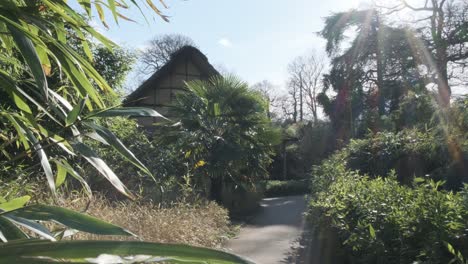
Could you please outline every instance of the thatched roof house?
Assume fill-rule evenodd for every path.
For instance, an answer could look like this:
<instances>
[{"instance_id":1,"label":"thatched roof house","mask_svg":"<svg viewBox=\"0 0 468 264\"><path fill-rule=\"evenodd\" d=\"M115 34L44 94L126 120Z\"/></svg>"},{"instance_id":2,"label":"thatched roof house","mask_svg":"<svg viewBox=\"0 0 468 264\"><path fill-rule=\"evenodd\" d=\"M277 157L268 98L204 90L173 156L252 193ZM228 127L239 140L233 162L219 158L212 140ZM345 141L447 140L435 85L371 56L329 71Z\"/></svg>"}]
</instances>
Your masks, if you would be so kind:
<instances>
[{"instance_id":1,"label":"thatched roof house","mask_svg":"<svg viewBox=\"0 0 468 264\"><path fill-rule=\"evenodd\" d=\"M220 73L210 64L207 58L201 51L191 46L187 46L182 48L173 54L170 60L139 87L126 98L125 103L126 106L136 106L152 108L164 115L167 115L169 107L175 98L175 94L185 89L185 82L198 79L205 80ZM149 127L156 121L152 118L138 118L139 124L144 127Z\"/></svg>"}]
</instances>

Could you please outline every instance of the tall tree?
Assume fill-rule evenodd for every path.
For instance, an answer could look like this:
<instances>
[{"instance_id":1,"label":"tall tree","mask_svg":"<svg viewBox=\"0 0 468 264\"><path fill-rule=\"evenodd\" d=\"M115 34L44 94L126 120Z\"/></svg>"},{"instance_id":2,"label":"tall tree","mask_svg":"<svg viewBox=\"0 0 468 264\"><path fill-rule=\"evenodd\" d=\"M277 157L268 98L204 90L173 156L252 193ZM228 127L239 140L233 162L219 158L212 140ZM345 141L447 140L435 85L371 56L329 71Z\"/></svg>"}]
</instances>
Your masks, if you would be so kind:
<instances>
[{"instance_id":1,"label":"tall tree","mask_svg":"<svg viewBox=\"0 0 468 264\"><path fill-rule=\"evenodd\" d=\"M308 107L308 109L312 115L314 122L318 122L318 105L317 96L321 88L322 84L321 80L325 66L324 57L313 52L304 56L300 56L294 59L289 65L288 69L290 76L290 85L295 85L299 89L299 97L300 119L302 121L304 117L304 105Z\"/></svg>"},{"instance_id":2,"label":"tall tree","mask_svg":"<svg viewBox=\"0 0 468 264\"><path fill-rule=\"evenodd\" d=\"M171 59L172 54L177 51L181 48L185 46L196 46L193 40L187 36L176 34L166 34L164 35L160 35L155 37L149 41L147 47L143 49L140 55L140 63L141 65L139 70L141 75L146 75L154 73L158 70Z\"/></svg>"},{"instance_id":3,"label":"tall tree","mask_svg":"<svg viewBox=\"0 0 468 264\"><path fill-rule=\"evenodd\" d=\"M411 17L416 18L410 22L412 29L409 35L414 53L418 54L418 63L427 67L426 81L437 85L439 104L444 107L450 105L452 90L450 80L456 79L457 69L459 74L463 75L463 71L468 65L468 3L464 0L426 0L422 1L418 4L404 0L400 0L396 6L384 8L392 13L405 12L409 12Z\"/></svg>"},{"instance_id":4,"label":"tall tree","mask_svg":"<svg viewBox=\"0 0 468 264\"><path fill-rule=\"evenodd\" d=\"M400 98L410 89L423 86L416 62L417 55L412 52L410 41L407 37L407 29L391 27L385 21L384 17L374 9L368 10L353 10L346 12L338 13L326 18L324 28L320 33L327 41L327 52L332 59L332 68L325 81L326 89L332 88L337 94L335 98L327 101L327 93L322 93L321 97L324 107L335 107L333 111L328 108L326 112L334 114L329 118L338 117L348 117L348 122L352 128L358 128L353 120L357 118L368 123L373 130L380 130L379 118L389 114L397 109ZM343 49L345 37L349 29L357 27L356 35L347 48ZM364 96L359 101L361 106L356 109L353 106L356 102L346 106L346 104L356 100L351 98L358 95ZM360 112L340 113L340 111L350 111L354 109L367 112ZM377 114L373 114L374 109Z\"/></svg>"},{"instance_id":5,"label":"tall tree","mask_svg":"<svg viewBox=\"0 0 468 264\"><path fill-rule=\"evenodd\" d=\"M276 106L276 104L278 97L275 93L276 91L275 87L271 82L267 80L262 81L255 84L251 87L252 89L261 93L263 97L267 100L268 104L267 108L268 118L272 118L272 107Z\"/></svg>"}]
</instances>

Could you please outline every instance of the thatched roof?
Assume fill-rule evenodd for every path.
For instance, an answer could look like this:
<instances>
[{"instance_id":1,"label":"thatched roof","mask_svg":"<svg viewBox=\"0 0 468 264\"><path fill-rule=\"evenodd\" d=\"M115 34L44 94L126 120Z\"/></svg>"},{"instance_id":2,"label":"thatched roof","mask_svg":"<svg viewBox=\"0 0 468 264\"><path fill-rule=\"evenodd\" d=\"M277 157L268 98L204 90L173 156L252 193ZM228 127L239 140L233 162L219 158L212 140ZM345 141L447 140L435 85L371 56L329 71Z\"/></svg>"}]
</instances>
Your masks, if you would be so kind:
<instances>
[{"instance_id":1,"label":"thatched roof","mask_svg":"<svg viewBox=\"0 0 468 264\"><path fill-rule=\"evenodd\" d=\"M176 64L182 60L189 59L199 68L202 73L208 77L210 76L219 75L219 72L209 63L208 59L201 51L196 48L192 46L185 46L180 49L176 52L172 54L170 60L150 77L144 82L124 100L124 104L126 103L130 103L138 99L143 94L145 90L150 89L154 89L154 87L157 87L158 82L171 73L172 69L176 66Z\"/></svg>"}]
</instances>

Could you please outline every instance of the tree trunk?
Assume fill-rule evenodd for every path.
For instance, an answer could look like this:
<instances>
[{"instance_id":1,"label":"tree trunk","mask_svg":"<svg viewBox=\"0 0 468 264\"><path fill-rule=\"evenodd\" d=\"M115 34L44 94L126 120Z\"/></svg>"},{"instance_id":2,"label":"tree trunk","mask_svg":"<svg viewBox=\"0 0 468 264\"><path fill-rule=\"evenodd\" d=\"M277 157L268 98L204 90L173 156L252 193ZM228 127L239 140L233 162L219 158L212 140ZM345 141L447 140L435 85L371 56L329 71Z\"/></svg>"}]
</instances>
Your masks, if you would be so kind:
<instances>
[{"instance_id":1,"label":"tree trunk","mask_svg":"<svg viewBox=\"0 0 468 264\"><path fill-rule=\"evenodd\" d=\"M437 78L438 94L438 102L441 107L445 108L450 106L451 90L448 81L447 58L446 49L442 47L437 49L436 53L437 55L437 60L438 74Z\"/></svg>"},{"instance_id":2,"label":"tree trunk","mask_svg":"<svg viewBox=\"0 0 468 264\"><path fill-rule=\"evenodd\" d=\"M385 99L382 94L382 92L384 88L384 70L382 54L384 48L382 44L380 39L381 35L379 32L381 30L380 25L380 20L378 16L377 15L377 20L376 25L373 30L376 37L376 49L377 71L377 100L379 117L385 115Z\"/></svg>"},{"instance_id":3,"label":"tree trunk","mask_svg":"<svg viewBox=\"0 0 468 264\"><path fill-rule=\"evenodd\" d=\"M283 180L286 180L287 178L287 159L286 144L286 140L283 140L282 148L283 156Z\"/></svg>"},{"instance_id":4,"label":"tree trunk","mask_svg":"<svg viewBox=\"0 0 468 264\"><path fill-rule=\"evenodd\" d=\"M299 84L299 90L300 88L299 92L300 98L299 97L300 101L300 120L302 123L303 119L303 85L302 74L299 74L299 79L300 77Z\"/></svg>"}]
</instances>

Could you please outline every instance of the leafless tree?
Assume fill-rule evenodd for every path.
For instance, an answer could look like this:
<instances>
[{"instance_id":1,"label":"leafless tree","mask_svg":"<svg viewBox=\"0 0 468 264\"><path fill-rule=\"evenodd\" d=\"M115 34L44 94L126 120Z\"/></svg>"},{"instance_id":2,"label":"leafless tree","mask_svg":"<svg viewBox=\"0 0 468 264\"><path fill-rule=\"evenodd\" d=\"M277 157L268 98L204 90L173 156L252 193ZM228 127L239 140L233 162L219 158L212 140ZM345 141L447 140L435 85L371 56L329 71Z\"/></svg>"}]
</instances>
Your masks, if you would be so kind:
<instances>
[{"instance_id":1,"label":"leafless tree","mask_svg":"<svg viewBox=\"0 0 468 264\"><path fill-rule=\"evenodd\" d=\"M146 75L154 73L170 60L172 54L177 51L181 48L185 46L196 46L193 40L186 36L181 35L177 34L167 34L165 35L160 35L155 37L149 41L147 47L141 52L140 59L140 65L139 73L142 75Z\"/></svg>"},{"instance_id":2,"label":"leafless tree","mask_svg":"<svg viewBox=\"0 0 468 264\"><path fill-rule=\"evenodd\" d=\"M419 63L426 66L429 72L428 81L437 84L440 105L447 107L450 103L451 92L452 93L449 81L453 77L452 73L460 72L461 71L463 75L465 69L468 65L468 34L466 34L468 27L468 2L465 0L420 0L419 4L412 1L400 0L395 6L377 5L389 15L401 12L409 13L412 18L410 22L413 30L408 34L411 39L413 53L418 56Z\"/></svg>"},{"instance_id":3,"label":"leafless tree","mask_svg":"<svg viewBox=\"0 0 468 264\"><path fill-rule=\"evenodd\" d=\"M322 82L321 81L322 76L325 66L325 57L322 55L318 55L314 52L313 52L305 56L300 56L294 59L288 66L288 71L290 76L288 81L289 93L294 99L293 100L299 113L299 120L303 121L306 106L312 115L314 123L318 121L318 105L317 96L321 89Z\"/></svg>"},{"instance_id":4,"label":"leafless tree","mask_svg":"<svg viewBox=\"0 0 468 264\"><path fill-rule=\"evenodd\" d=\"M261 93L263 96L268 102L268 117L271 118L271 113L272 115L273 110L272 108L276 107L277 99L278 99L277 90L274 84L267 80L263 80L263 81L257 83L252 86L252 89L257 91Z\"/></svg>"},{"instance_id":5,"label":"leafless tree","mask_svg":"<svg viewBox=\"0 0 468 264\"><path fill-rule=\"evenodd\" d=\"M275 104L278 109L279 115L283 120L291 119L295 122L297 122L297 106L294 101L290 95L291 94L286 94L288 95L284 95L277 97Z\"/></svg>"}]
</instances>

